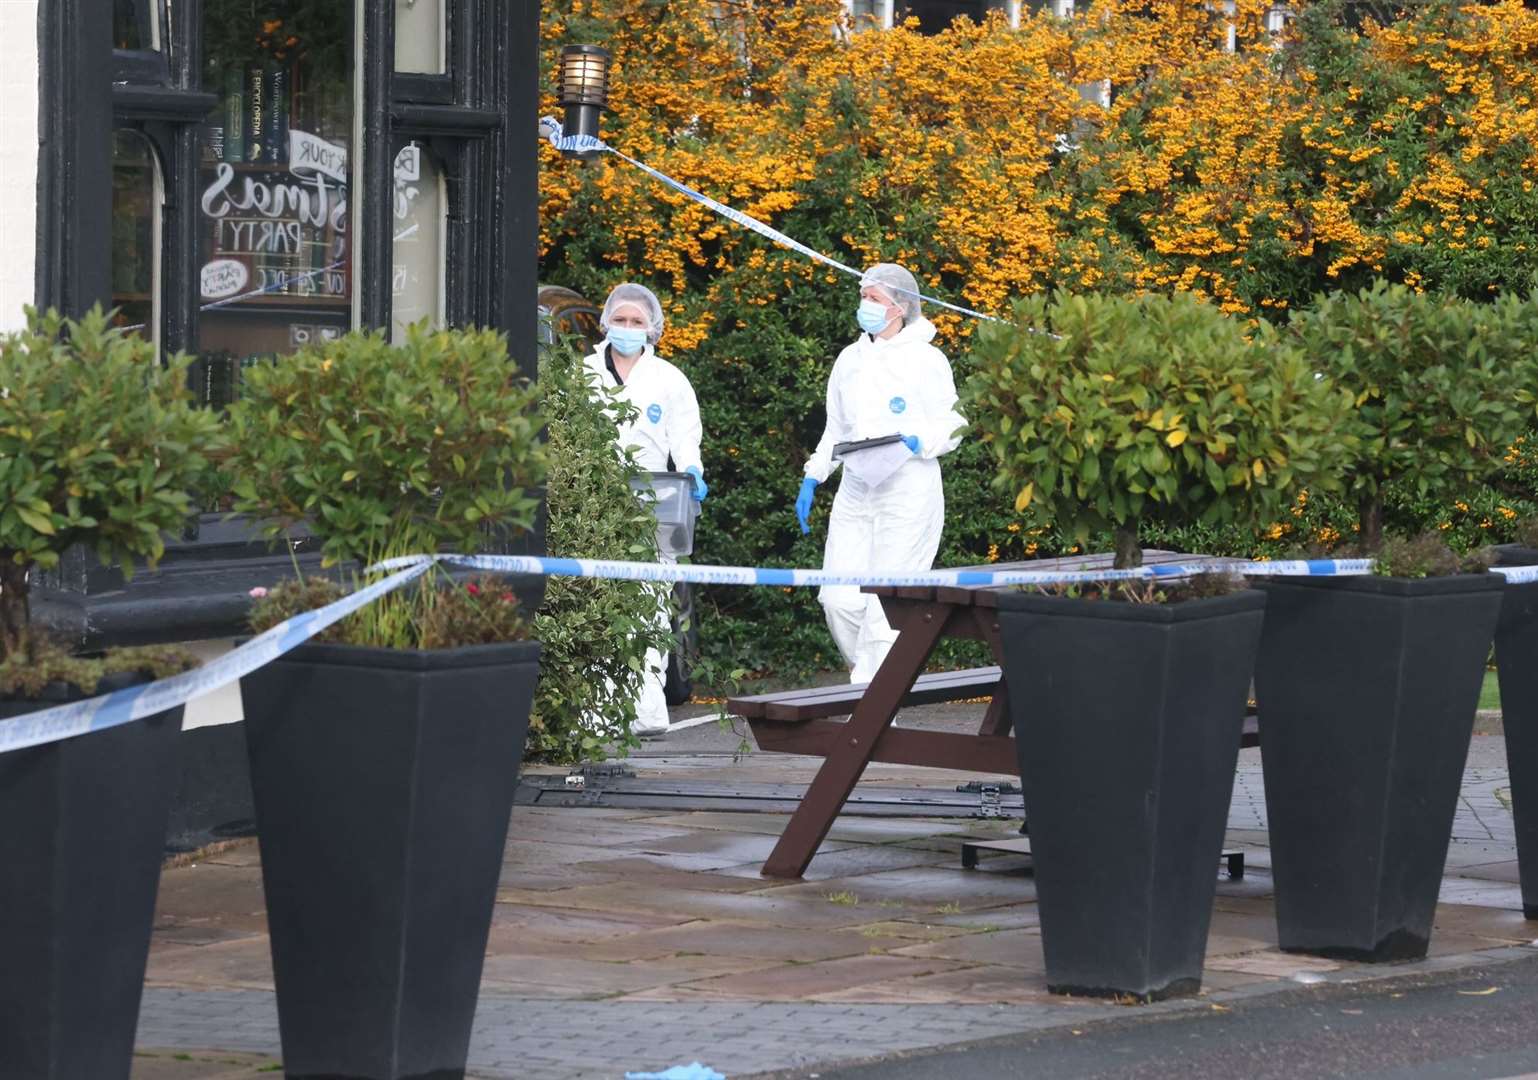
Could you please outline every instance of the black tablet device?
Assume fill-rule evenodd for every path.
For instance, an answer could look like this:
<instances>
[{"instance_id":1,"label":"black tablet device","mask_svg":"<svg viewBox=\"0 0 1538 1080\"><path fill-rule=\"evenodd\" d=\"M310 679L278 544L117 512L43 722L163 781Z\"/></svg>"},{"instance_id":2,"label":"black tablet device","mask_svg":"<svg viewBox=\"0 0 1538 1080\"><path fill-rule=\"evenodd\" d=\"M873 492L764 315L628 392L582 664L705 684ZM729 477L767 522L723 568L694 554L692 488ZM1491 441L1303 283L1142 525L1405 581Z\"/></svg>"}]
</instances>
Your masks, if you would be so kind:
<instances>
[{"instance_id":1,"label":"black tablet device","mask_svg":"<svg viewBox=\"0 0 1538 1080\"><path fill-rule=\"evenodd\" d=\"M856 441L839 443L835 445L832 455L833 459L837 460L851 453L891 445L899 442L903 439L899 433L886 436Z\"/></svg>"}]
</instances>

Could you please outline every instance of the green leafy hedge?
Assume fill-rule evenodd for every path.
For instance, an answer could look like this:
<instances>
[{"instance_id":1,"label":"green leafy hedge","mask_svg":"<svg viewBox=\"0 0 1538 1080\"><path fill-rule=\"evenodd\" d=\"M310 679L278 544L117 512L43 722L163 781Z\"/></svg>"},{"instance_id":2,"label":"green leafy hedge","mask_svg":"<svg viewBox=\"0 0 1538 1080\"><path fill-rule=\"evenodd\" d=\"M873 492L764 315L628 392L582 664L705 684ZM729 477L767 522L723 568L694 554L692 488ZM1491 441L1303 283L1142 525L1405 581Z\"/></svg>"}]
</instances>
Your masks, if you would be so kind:
<instances>
[{"instance_id":1,"label":"green leafy hedge","mask_svg":"<svg viewBox=\"0 0 1538 1080\"><path fill-rule=\"evenodd\" d=\"M534 636L542 643L541 668L526 751L539 759L567 762L595 758L607 743L629 743L647 648L670 646L666 630L648 615L666 602L666 590L644 582L549 577L544 600L534 620ZM582 378L581 358L569 345L546 350L540 362L538 386L548 424L547 541L550 555L651 561L657 554L655 517L631 493L630 478L641 472L632 458L615 452L615 421Z\"/></svg>"},{"instance_id":2,"label":"green leafy hedge","mask_svg":"<svg viewBox=\"0 0 1538 1080\"><path fill-rule=\"evenodd\" d=\"M329 562L355 561L363 566L387 553L435 551L444 546L470 553L484 546L490 521L515 535L532 526L539 503L532 491L545 477L544 451L538 442L537 391L513 374L505 337L491 330L431 330L419 323L408 330L406 342L393 346L382 331L354 331L335 341L306 347L279 363L255 367L246 374L243 398L229 410L230 472L237 510L259 516L274 536L297 521L309 521Z\"/></svg>"},{"instance_id":3,"label":"green leafy hedge","mask_svg":"<svg viewBox=\"0 0 1538 1080\"><path fill-rule=\"evenodd\" d=\"M1343 428L1359 439L1347 470L1351 488L1359 500L1362 542L1375 551L1383 539L1383 488L1395 480L1419 498L1446 497L1498 471L1509 448L1532 421L1538 338L1538 314L1529 298L1512 293L1482 306L1446 293L1417 293L1402 286L1380 282L1358 293L1328 294L1291 318L1288 335L1304 352L1313 366L1349 394L1355 408Z\"/></svg>"},{"instance_id":4,"label":"green leafy hedge","mask_svg":"<svg viewBox=\"0 0 1538 1080\"><path fill-rule=\"evenodd\" d=\"M991 448L999 465L993 488L1036 523L1069 532L1078 543L1113 532L1118 568L1141 564L1140 529L1145 522L1254 525L1264 515L1276 515L1298 485L1338 486L1355 440L1340 433L1351 403L1326 381L1317 379L1301 351L1264 324L1247 333L1246 325L1188 294L1126 298L1059 293L1018 302L1014 324L980 328L963 406L979 439Z\"/></svg>"},{"instance_id":5,"label":"green leafy hedge","mask_svg":"<svg viewBox=\"0 0 1538 1080\"><path fill-rule=\"evenodd\" d=\"M0 337L0 659L23 652L27 636L29 571L54 567L65 550L78 543L94 550L104 563L118 562L127 576L136 558L153 564L164 551L164 533L180 531L193 510L192 496L208 485L214 471L207 455L220 439L216 417L193 406L186 378L187 358L179 356L160 362L153 342L108 328L108 319L98 307L79 321L28 311L28 329Z\"/></svg>"}]
</instances>

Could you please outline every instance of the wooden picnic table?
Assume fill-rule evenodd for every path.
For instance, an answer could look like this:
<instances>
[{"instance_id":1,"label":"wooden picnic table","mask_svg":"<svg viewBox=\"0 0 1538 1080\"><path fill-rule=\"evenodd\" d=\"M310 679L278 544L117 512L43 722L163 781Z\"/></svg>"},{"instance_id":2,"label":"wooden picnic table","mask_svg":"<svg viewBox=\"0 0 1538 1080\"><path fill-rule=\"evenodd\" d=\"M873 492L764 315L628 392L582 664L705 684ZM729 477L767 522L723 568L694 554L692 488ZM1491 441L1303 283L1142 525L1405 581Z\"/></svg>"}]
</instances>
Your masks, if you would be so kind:
<instances>
[{"instance_id":1,"label":"wooden picnic table","mask_svg":"<svg viewBox=\"0 0 1538 1080\"><path fill-rule=\"evenodd\" d=\"M733 714L747 717L762 750L824 755L822 765L760 873L781 879L801 877L871 760L1018 776L997 618L997 587L871 587L863 590L879 596L898 638L871 683L731 699L727 705ZM900 707L978 696L991 691L991 700L976 734L891 727ZM924 669L936 647L946 636L987 642L998 667L924 676ZM1110 568L1114 558L1107 553L1014 563L996 563L968 569L1042 571ZM1146 548L1144 564L1201 561L1204 557ZM825 718L848 715L847 723Z\"/></svg>"}]
</instances>

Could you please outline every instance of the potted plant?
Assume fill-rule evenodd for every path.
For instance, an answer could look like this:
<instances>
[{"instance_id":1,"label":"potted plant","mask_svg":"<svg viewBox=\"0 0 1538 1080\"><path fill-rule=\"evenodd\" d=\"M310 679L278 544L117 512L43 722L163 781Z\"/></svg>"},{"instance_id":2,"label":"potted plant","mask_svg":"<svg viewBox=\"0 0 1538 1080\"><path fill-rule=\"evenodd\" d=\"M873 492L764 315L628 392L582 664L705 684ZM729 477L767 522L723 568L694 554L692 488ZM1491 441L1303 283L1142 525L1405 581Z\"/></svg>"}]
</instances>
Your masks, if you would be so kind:
<instances>
[{"instance_id":1,"label":"potted plant","mask_svg":"<svg viewBox=\"0 0 1538 1080\"><path fill-rule=\"evenodd\" d=\"M0 337L0 721L184 670L192 661L175 650L121 650L90 658L73 657L30 624L28 592L35 575L57 565L66 549L82 544L130 574L134 558L153 564L164 548L163 534L180 529L194 509L190 493L206 482L217 421L191 405L184 357L159 363L153 343L109 329L99 308L79 321L28 312L28 329ZM179 775L181 708L133 723L0 755L0 1058L7 1078L123 1077L129 1072L169 808Z\"/></svg>"},{"instance_id":2,"label":"potted plant","mask_svg":"<svg viewBox=\"0 0 1538 1080\"><path fill-rule=\"evenodd\" d=\"M1495 636L1495 652L1515 830L1524 913L1527 919L1538 919L1538 665L1533 662L1538 655L1538 581L1515 583L1507 582ZM1533 296L1505 294L1493 304L1490 317L1505 329L1504 339L1515 362L1529 362L1538 348L1538 307ZM1491 552L1495 567L1538 566L1538 517L1519 522L1511 543L1494 545ZM1531 469L1530 447L1533 435L1531 429L1516 438L1503 459L1504 465Z\"/></svg>"},{"instance_id":3,"label":"potted plant","mask_svg":"<svg viewBox=\"0 0 1538 1080\"><path fill-rule=\"evenodd\" d=\"M435 572L338 623L326 640L304 645L242 681L247 740L267 903L285 1068L290 1075L370 1078L462 1075L537 671L539 650L508 586ZM533 391L509 360L505 338L489 330L429 330L418 324L398 347L373 331L314 346L248 374L244 398L230 412L236 508L268 520L275 532L303 517L332 562L363 567L392 555L473 550L533 526L545 464ZM313 579L276 588L253 609L256 629L340 594L323 580Z\"/></svg>"},{"instance_id":4,"label":"potted plant","mask_svg":"<svg viewBox=\"0 0 1538 1080\"><path fill-rule=\"evenodd\" d=\"M1525 918L1538 920L1538 663L1538 581L1514 583L1507 581L1495 637L1495 654L1513 814L1516 834L1520 882ZM1533 296L1505 294L1493 304L1490 317L1505 329L1504 339L1516 363L1529 362L1538 346L1538 307ZM1520 521L1510 543L1494 545L1491 554L1495 567L1538 566L1538 517ZM1531 429L1516 438L1503 457L1503 466L1531 469Z\"/></svg>"},{"instance_id":5,"label":"potted plant","mask_svg":"<svg viewBox=\"0 0 1538 1080\"><path fill-rule=\"evenodd\" d=\"M1179 589L1143 584L1000 594L999 622L1035 866L1049 990L1152 1000L1199 990L1211 910L1264 597L1254 590L1199 580ZM1342 456L1334 431L1346 403L1265 325L1253 331L1191 296L1122 298L1060 294L1019 303L1013 325L980 330L965 411L997 460L996 486L1012 497L1017 510L1084 540L1114 532L1117 568L1140 565L1139 527L1149 521L1252 522L1280 506L1297 483L1327 488Z\"/></svg>"},{"instance_id":6,"label":"potted plant","mask_svg":"<svg viewBox=\"0 0 1538 1080\"><path fill-rule=\"evenodd\" d=\"M1538 580L1506 584L1495 636L1495 654L1518 857L1520 882L1525 918L1538 920L1538 661ZM1514 543L1495 547L1496 566L1538 566L1538 520L1527 520L1518 528Z\"/></svg>"},{"instance_id":7,"label":"potted plant","mask_svg":"<svg viewBox=\"0 0 1538 1080\"><path fill-rule=\"evenodd\" d=\"M1408 541L1384 538L1383 491L1393 481L1427 496L1490 471L1522 427L1531 366L1514 360L1485 308L1458 299L1380 284L1359 293L1328 295L1290 321L1289 334L1319 370L1350 393L1358 448L1346 476L1359 501L1361 553L1379 557L1376 576L1279 580L1262 584L1269 598L1256 683L1280 944L1284 949L1369 961L1417 959L1426 953L1484 667L1501 603L1502 580L1450 554L1434 536Z\"/></svg>"}]
</instances>

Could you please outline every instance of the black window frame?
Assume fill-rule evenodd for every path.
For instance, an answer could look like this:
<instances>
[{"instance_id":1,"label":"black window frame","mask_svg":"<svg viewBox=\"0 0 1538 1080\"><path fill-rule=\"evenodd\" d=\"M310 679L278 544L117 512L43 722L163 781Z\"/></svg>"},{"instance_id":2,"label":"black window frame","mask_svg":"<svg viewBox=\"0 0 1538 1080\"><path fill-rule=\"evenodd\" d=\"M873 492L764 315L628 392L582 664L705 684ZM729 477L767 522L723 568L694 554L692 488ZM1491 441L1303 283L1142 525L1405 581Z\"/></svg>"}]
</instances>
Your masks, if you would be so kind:
<instances>
[{"instance_id":1,"label":"black window frame","mask_svg":"<svg viewBox=\"0 0 1538 1080\"><path fill-rule=\"evenodd\" d=\"M495 258L492 232L475 226L496 216L496 143L503 129L506 110L499 108L494 48L487 49L480 36L466 30L480 24L499 6L492 0L440 0L445 6L447 72L440 74L394 72L393 6L375 13L379 32L391 35L373 54L377 63L388 70L380 82L388 87L388 100L378 103L391 135L388 144L376 148L380 175L389 175L399 149L411 140L422 144L442 172L445 194L445 320L452 325L485 324L496 307L495 281L476 271ZM382 234L376 238L383 248L375 257L392 263L391 236ZM384 309L382 319L388 323L390 295L387 289L377 297Z\"/></svg>"},{"instance_id":2,"label":"black window frame","mask_svg":"<svg viewBox=\"0 0 1538 1080\"><path fill-rule=\"evenodd\" d=\"M537 156L532 122L538 114L538 5L534 0L445 0L446 73L395 73L394 4L388 0L364 0L355 16L362 19L362 143L354 179L361 232L353 254L358 326L388 329L391 320L393 161L400 144L413 139L425 145L443 171L447 201L444 320L451 325L482 325L504 330L521 371L533 378L537 363ZM115 126L140 132L152 147L163 186L158 338L167 351L195 349L199 321L197 197L200 126L219 99L202 87L202 3L179 0L158 49L115 50L112 0L49 0L40 11L40 147L36 303L77 316L96 303L110 304L111 138Z\"/></svg>"}]
</instances>

